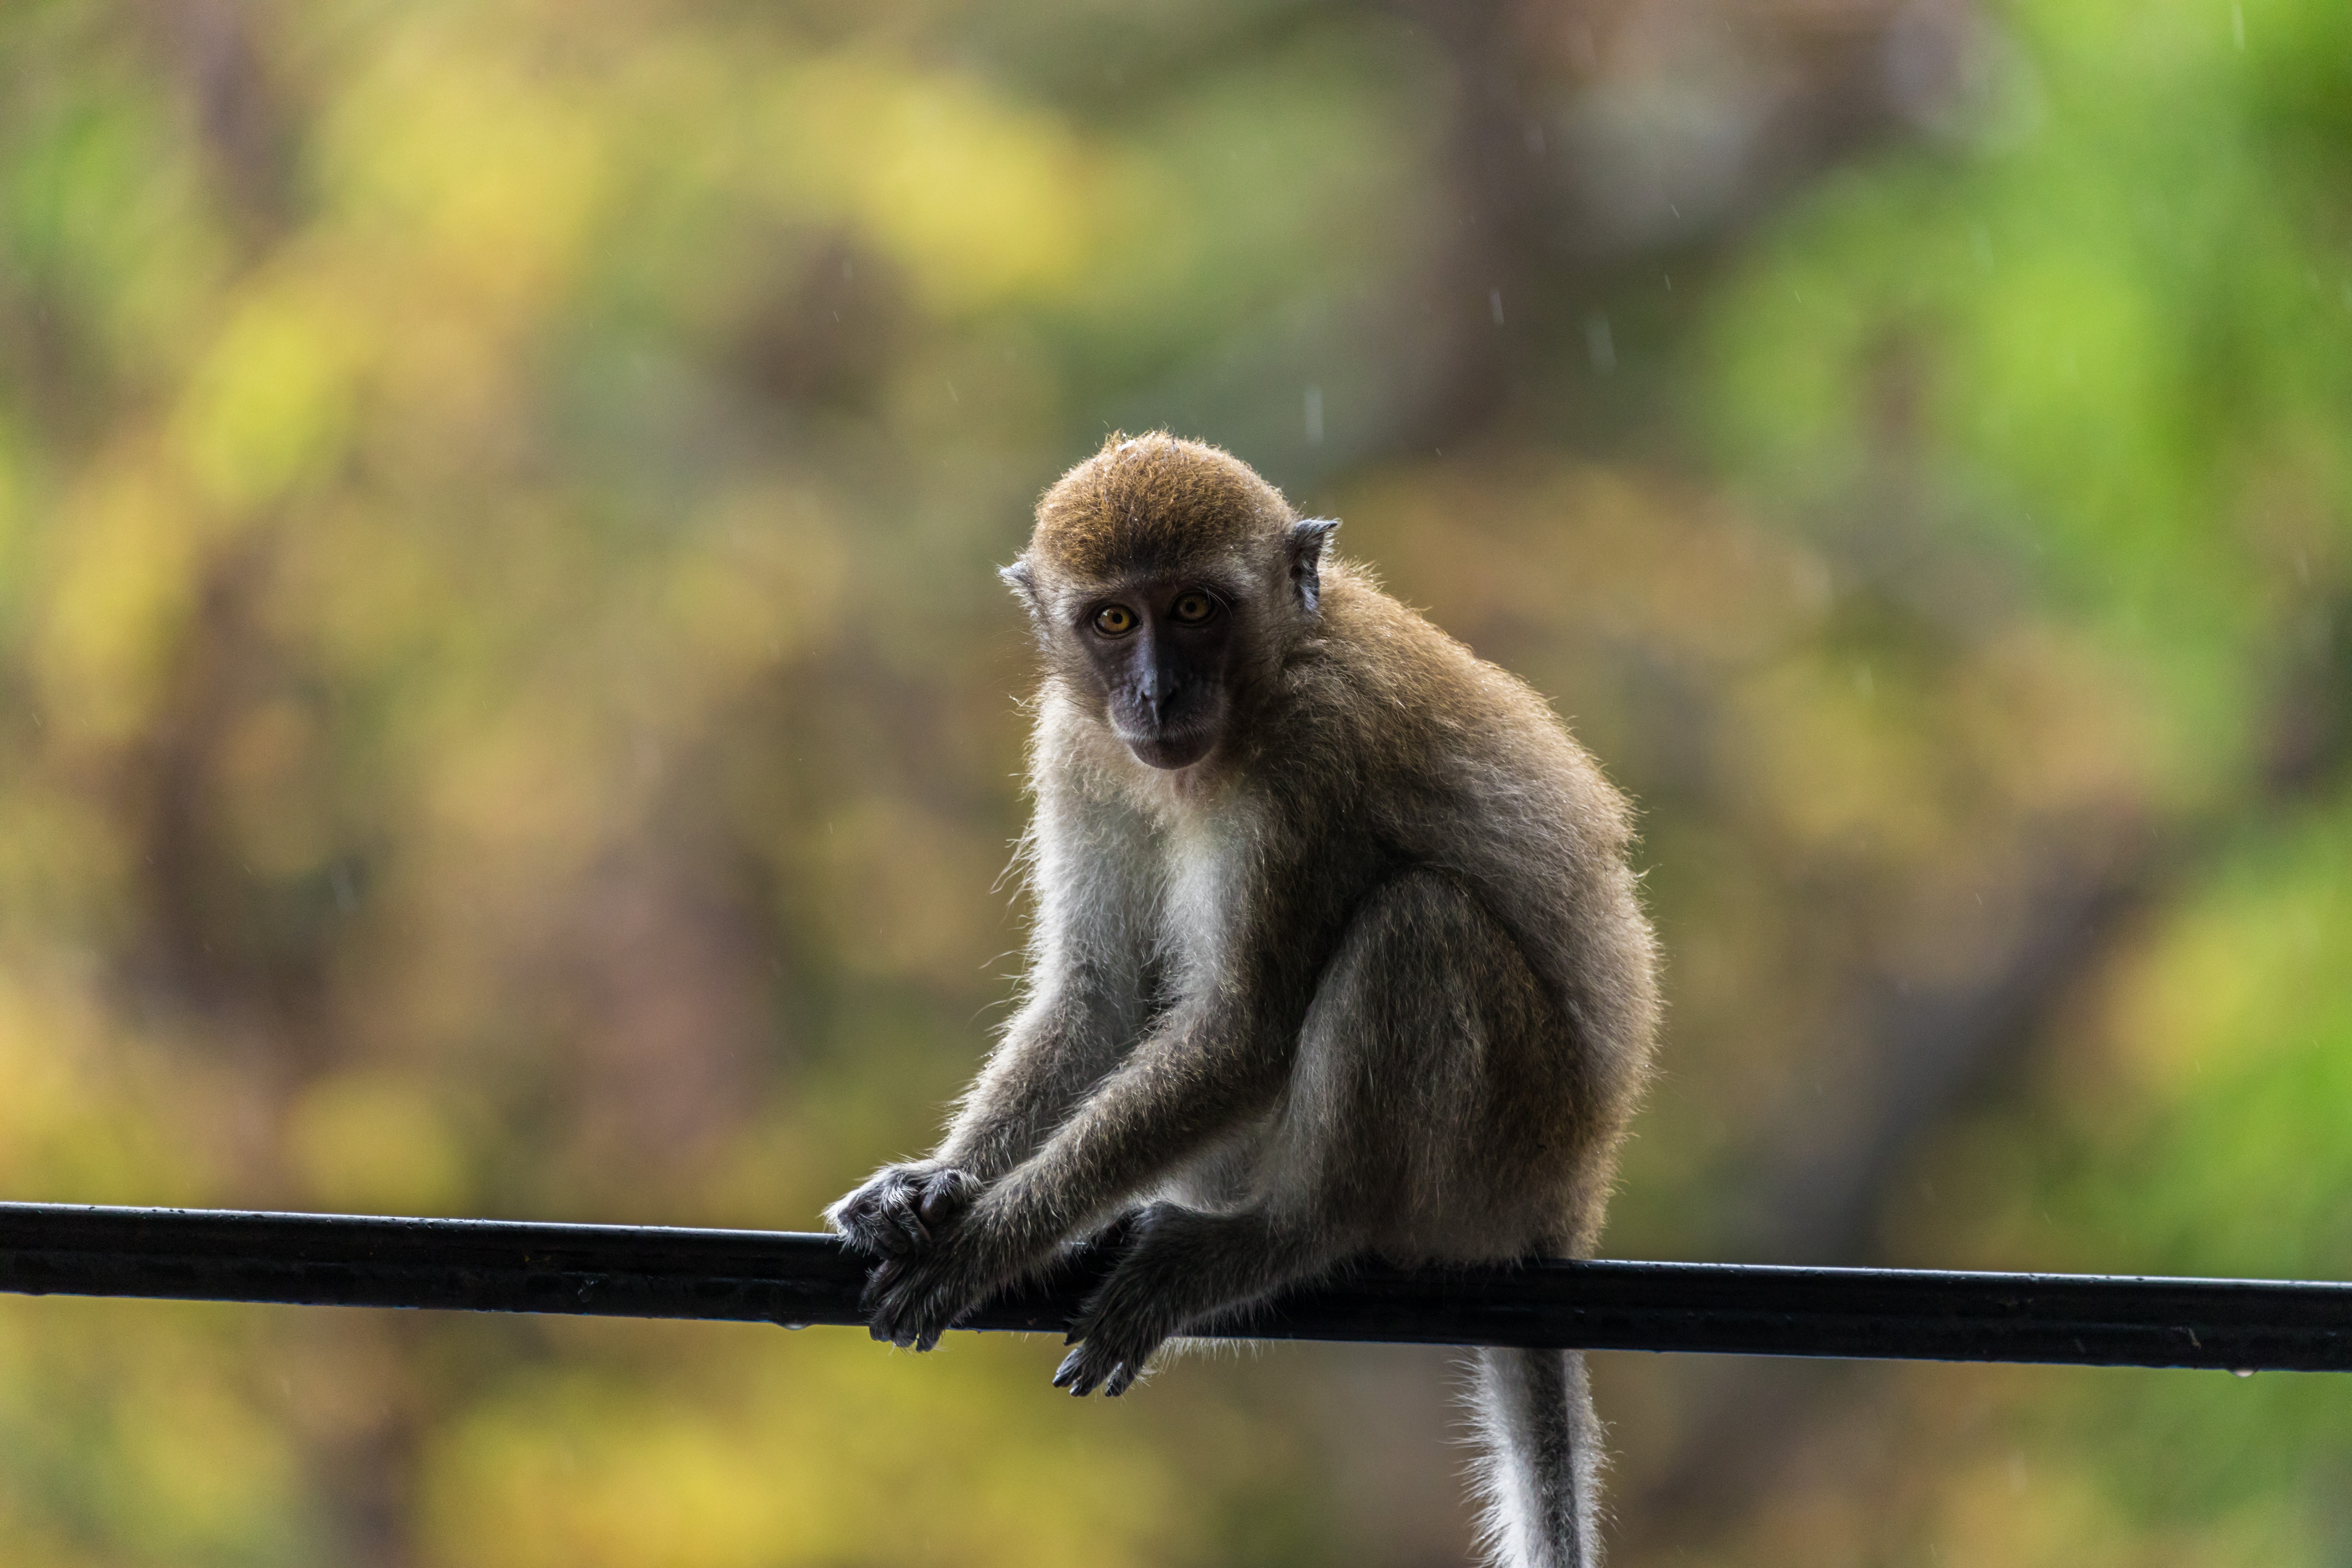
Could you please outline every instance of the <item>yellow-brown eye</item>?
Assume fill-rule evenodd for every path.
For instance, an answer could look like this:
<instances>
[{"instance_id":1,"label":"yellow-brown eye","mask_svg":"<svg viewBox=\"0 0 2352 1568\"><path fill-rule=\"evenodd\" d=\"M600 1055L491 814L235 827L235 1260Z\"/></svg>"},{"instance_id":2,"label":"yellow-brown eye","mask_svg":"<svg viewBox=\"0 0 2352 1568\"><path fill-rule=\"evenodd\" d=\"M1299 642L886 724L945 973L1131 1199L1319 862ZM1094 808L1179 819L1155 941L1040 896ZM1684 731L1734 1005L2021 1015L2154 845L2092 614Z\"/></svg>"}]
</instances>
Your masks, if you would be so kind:
<instances>
[{"instance_id":1,"label":"yellow-brown eye","mask_svg":"<svg viewBox=\"0 0 2352 1568\"><path fill-rule=\"evenodd\" d=\"M1134 629L1137 623L1133 613L1123 605L1112 605L1100 609L1094 617L1093 624L1097 630L1106 636L1117 637L1125 635Z\"/></svg>"},{"instance_id":2,"label":"yellow-brown eye","mask_svg":"<svg viewBox=\"0 0 2352 1568\"><path fill-rule=\"evenodd\" d=\"M1171 617L1181 623L1196 624L1205 620L1213 613L1215 603L1210 595L1203 592L1192 591L1179 596L1171 607Z\"/></svg>"}]
</instances>

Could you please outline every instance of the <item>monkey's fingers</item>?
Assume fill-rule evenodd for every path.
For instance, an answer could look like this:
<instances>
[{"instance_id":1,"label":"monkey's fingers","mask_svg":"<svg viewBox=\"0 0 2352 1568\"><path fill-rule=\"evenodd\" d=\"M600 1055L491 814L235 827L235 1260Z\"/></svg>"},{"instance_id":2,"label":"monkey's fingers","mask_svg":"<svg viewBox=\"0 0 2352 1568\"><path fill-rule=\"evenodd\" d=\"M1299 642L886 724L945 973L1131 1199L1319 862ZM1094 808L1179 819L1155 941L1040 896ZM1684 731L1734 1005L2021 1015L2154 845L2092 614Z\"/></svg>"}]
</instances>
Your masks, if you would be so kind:
<instances>
[{"instance_id":1,"label":"monkey's fingers","mask_svg":"<svg viewBox=\"0 0 2352 1568\"><path fill-rule=\"evenodd\" d=\"M965 1287L958 1274L933 1262L909 1259L889 1261L873 1270L861 1299L861 1310L867 1312L870 1336L903 1347L925 1352L935 1347L945 1330L971 1305L973 1292Z\"/></svg>"},{"instance_id":2,"label":"monkey's fingers","mask_svg":"<svg viewBox=\"0 0 2352 1568\"><path fill-rule=\"evenodd\" d=\"M824 1214L829 1228L851 1248L870 1257L889 1257L905 1250L905 1244L883 1220L877 1205L861 1193L841 1202Z\"/></svg>"},{"instance_id":3,"label":"monkey's fingers","mask_svg":"<svg viewBox=\"0 0 2352 1568\"><path fill-rule=\"evenodd\" d=\"M908 1263L897 1259L887 1259L869 1270L858 1303L860 1310L867 1315L870 1323L876 1327L876 1338L882 1338L879 1329L884 1301L908 1270Z\"/></svg>"},{"instance_id":4,"label":"monkey's fingers","mask_svg":"<svg viewBox=\"0 0 2352 1568\"><path fill-rule=\"evenodd\" d=\"M887 1232L893 1252L910 1252L922 1250L929 1246L932 1238L911 1192L902 1187L892 1190L882 1200L882 1216L889 1228Z\"/></svg>"},{"instance_id":5,"label":"monkey's fingers","mask_svg":"<svg viewBox=\"0 0 2352 1568\"><path fill-rule=\"evenodd\" d=\"M899 1165L886 1168L830 1207L824 1215L828 1225L856 1249L877 1258L900 1258L927 1251L936 1244L938 1228L953 1219L982 1188L969 1173Z\"/></svg>"},{"instance_id":6,"label":"monkey's fingers","mask_svg":"<svg viewBox=\"0 0 2352 1568\"><path fill-rule=\"evenodd\" d=\"M978 1197L982 1189L982 1183L967 1173L951 1168L937 1171L924 1183L917 1207L921 1219L931 1226L943 1226L950 1223Z\"/></svg>"}]
</instances>

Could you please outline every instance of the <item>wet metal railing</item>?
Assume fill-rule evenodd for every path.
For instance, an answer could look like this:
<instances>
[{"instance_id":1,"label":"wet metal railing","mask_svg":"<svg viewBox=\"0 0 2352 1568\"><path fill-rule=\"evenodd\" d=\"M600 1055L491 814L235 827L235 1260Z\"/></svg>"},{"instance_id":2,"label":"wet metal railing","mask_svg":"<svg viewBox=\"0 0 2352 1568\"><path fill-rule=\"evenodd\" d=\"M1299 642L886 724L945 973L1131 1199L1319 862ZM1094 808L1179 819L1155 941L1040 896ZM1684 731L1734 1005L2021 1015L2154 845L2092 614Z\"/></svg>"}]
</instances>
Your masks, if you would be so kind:
<instances>
[{"instance_id":1,"label":"wet metal railing","mask_svg":"<svg viewBox=\"0 0 2352 1568\"><path fill-rule=\"evenodd\" d=\"M2352 1285L2220 1279L1984 1273L1679 1263L1538 1261L1508 1266L1409 1271L1365 1262L1205 1332L1214 1336L1815 1356L2256 1369L2352 1370ZM791 1233L465 1220L0 1204L0 1292L856 1325L866 1264L830 1237ZM963 1328L1061 1332L1111 1259L1081 1252L1037 1287L975 1310Z\"/></svg>"}]
</instances>

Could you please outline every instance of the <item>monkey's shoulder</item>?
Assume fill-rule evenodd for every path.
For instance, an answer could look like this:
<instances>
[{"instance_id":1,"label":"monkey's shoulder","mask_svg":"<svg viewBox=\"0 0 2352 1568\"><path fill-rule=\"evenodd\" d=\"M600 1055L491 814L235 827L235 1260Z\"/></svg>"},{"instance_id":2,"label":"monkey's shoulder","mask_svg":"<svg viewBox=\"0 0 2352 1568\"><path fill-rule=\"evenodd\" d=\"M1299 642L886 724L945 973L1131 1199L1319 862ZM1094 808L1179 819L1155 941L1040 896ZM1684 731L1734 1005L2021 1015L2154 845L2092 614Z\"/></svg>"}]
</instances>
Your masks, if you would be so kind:
<instances>
[{"instance_id":1,"label":"monkey's shoulder","mask_svg":"<svg viewBox=\"0 0 2352 1568\"><path fill-rule=\"evenodd\" d=\"M1445 776L1459 773L1467 763L1479 773L1591 772L1591 759L1547 700L1523 679L1486 659L1413 609L1385 593L1360 568L1336 574L1322 628L1285 671L1287 736L1275 736L1274 745L1316 746L1344 754L1350 765L1383 765Z\"/></svg>"}]
</instances>

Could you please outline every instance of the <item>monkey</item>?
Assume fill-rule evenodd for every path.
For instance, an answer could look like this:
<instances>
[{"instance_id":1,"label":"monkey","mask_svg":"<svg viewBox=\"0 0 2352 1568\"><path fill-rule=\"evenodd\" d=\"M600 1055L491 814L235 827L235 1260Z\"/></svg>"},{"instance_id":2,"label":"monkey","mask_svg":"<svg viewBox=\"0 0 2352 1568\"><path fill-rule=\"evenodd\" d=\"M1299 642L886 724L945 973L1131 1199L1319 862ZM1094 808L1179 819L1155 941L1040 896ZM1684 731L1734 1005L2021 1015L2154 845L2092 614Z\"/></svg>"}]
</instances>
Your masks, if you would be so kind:
<instances>
[{"instance_id":1,"label":"monkey","mask_svg":"<svg viewBox=\"0 0 2352 1568\"><path fill-rule=\"evenodd\" d=\"M1090 1239L1115 1237L1116 1263L1084 1306L1053 1383L1076 1395L1124 1394L1166 1344L1368 1255L1407 1266L1591 1255L1659 1016L1656 946L1630 863L1632 808L1541 696L1382 591L1372 574L1328 548L1335 521L1300 517L1276 489L1228 451L1164 433L1111 438L1044 492L1027 548L1001 574L1026 610L1043 665L1028 760L1034 816L1015 851L1034 910L1021 1003L929 1158L887 1166L825 1211L833 1229L876 1261L864 1300L875 1338L927 1351L961 1315ZM1488 1550L1507 1568L1598 1568L1600 1434L1580 1352L1488 1348L1474 1352L1471 1381Z\"/></svg>"}]
</instances>

